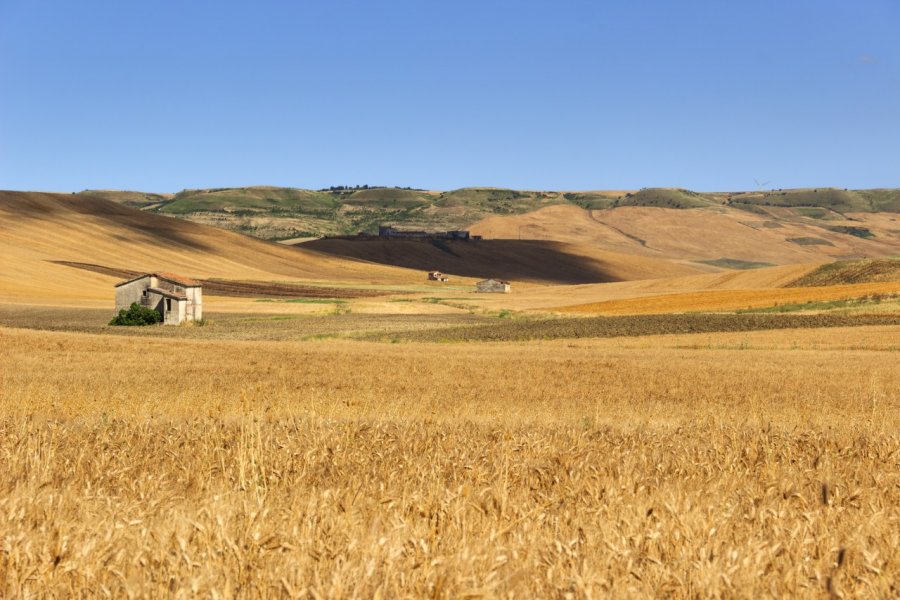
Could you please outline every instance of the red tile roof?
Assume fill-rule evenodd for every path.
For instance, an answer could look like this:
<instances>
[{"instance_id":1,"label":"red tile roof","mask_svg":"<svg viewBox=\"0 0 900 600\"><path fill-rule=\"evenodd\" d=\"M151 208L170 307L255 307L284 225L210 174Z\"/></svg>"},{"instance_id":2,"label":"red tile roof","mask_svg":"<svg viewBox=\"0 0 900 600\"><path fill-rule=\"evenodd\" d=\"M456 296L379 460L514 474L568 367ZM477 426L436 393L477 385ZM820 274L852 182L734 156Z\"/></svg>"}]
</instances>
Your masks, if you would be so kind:
<instances>
[{"instance_id":1,"label":"red tile roof","mask_svg":"<svg viewBox=\"0 0 900 600\"><path fill-rule=\"evenodd\" d=\"M198 281L188 278L169 272L157 272L153 274L159 278L187 287L197 287L201 285Z\"/></svg>"},{"instance_id":2,"label":"red tile roof","mask_svg":"<svg viewBox=\"0 0 900 600\"><path fill-rule=\"evenodd\" d=\"M115 284L115 288L148 277L152 276L186 287L201 287L201 282L169 272L156 272L154 273L146 273L124 281Z\"/></svg>"}]
</instances>

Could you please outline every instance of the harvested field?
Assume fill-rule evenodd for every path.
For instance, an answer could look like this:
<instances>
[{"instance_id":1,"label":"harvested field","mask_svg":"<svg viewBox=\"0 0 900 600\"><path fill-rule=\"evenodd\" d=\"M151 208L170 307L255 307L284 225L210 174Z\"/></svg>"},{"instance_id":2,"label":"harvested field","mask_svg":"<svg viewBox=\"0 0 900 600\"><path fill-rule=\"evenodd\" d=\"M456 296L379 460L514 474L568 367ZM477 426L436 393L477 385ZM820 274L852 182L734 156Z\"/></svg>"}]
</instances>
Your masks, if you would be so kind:
<instances>
[{"instance_id":1,"label":"harvested field","mask_svg":"<svg viewBox=\"0 0 900 600\"><path fill-rule=\"evenodd\" d=\"M400 291L338 287L317 286L286 283L243 281L232 281L220 279L200 279L204 295L213 296L263 298L353 298L382 296L388 294L405 293ZM141 272L93 264L68 261L50 261L56 264L72 267L128 280L142 273Z\"/></svg>"},{"instance_id":2,"label":"harvested field","mask_svg":"<svg viewBox=\"0 0 900 600\"><path fill-rule=\"evenodd\" d=\"M762 330L849 327L876 325L900 325L900 313L883 314L814 314L810 315L740 314L692 314L596 317L546 319L499 319L489 324L441 329L399 332L376 336L372 338L402 341L441 342L487 342L648 336L674 334L727 332L746 332Z\"/></svg>"},{"instance_id":3,"label":"harvested field","mask_svg":"<svg viewBox=\"0 0 900 600\"><path fill-rule=\"evenodd\" d=\"M0 390L0 515L0 594L13 597L40 594L156 597L184 593L253 597L413 597L684 596L696 592L719 597L820 596L893 597L900 563L900 452L897 353L877 349L897 327L792 333L802 350L760 350L788 332L755 332L748 347L731 346L732 334L689 336L640 348L610 340L481 346L387 345L354 342L298 343L144 340L139 348L126 337L0 329ZM857 330L858 350L829 350ZM684 349L691 338L703 349Z\"/></svg>"},{"instance_id":4,"label":"harvested field","mask_svg":"<svg viewBox=\"0 0 900 600\"><path fill-rule=\"evenodd\" d=\"M881 283L867 283L818 287L804 287L746 290L709 290L598 302L547 309L555 312L618 315L654 314L709 311L728 311L775 306L779 304L792 304L808 302L855 299L875 295L888 295L900 292L900 282L893 281Z\"/></svg>"}]
</instances>

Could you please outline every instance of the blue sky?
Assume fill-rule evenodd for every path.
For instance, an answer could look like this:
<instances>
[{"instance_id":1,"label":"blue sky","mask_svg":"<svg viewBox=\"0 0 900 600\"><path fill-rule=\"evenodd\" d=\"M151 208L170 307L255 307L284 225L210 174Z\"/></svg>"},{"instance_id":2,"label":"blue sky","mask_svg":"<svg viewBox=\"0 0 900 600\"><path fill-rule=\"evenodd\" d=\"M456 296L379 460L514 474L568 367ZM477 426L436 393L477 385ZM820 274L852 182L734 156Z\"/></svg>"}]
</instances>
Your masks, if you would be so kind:
<instances>
[{"instance_id":1,"label":"blue sky","mask_svg":"<svg viewBox=\"0 0 900 600\"><path fill-rule=\"evenodd\" d=\"M900 4L897 0L708 2L620 1L297 1L158 0L153 2L0 0L0 188L67 191L108 188L169 192L187 188L267 184L317 188L332 185L394 185L444 189L480 185L559 190L678 186L702 191L755 189L755 179L771 187L830 186L855 187L900 187Z\"/></svg>"}]
</instances>

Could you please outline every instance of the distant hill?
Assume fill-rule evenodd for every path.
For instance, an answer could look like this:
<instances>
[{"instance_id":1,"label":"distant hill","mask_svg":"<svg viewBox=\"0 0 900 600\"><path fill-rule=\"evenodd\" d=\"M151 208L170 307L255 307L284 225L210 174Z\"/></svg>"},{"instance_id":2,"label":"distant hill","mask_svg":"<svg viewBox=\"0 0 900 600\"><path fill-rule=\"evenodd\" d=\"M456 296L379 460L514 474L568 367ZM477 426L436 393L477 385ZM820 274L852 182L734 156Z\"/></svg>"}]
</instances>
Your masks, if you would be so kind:
<instances>
[{"instance_id":1,"label":"distant hill","mask_svg":"<svg viewBox=\"0 0 900 600\"><path fill-rule=\"evenodd\" d=\"M811 188L760 192L746 192L731 194L727 199L727 203L739 208L743 206L758 207L817 207L840 213L877 212L900 212L900 189L886 189L852 190L832 188Z\"/></svg>"},{"instance_id":2,"label":"distant hill","mask_svg":"<svg viewBox=\"0 0 900 600\"><path fill-rule=\"evenodd\" d=\"M624 207L650 207L680 210L732 208L770 218L775 222L785 219L847 220L847 214L884 212L900 214L900 189L847 190L834 188L818 188L745 192L697 192L680 188L645 188L638 190L579 191L575 192L520 190L500 188L465 188L443 192L392 187L333 188L318 190L294 188L257 186L236 188L188 189L173 195L88 189L80 195L99 197L152 212L167 214L272 240L354 234L358 232L376 232L378 225L387 224L402 228L433 230L467 228L487 217L521 215L552 206L573 206L588 210L611 210ZM844 233L866 237L866 231L844 224Z\"/></svg>"}]
</instances>

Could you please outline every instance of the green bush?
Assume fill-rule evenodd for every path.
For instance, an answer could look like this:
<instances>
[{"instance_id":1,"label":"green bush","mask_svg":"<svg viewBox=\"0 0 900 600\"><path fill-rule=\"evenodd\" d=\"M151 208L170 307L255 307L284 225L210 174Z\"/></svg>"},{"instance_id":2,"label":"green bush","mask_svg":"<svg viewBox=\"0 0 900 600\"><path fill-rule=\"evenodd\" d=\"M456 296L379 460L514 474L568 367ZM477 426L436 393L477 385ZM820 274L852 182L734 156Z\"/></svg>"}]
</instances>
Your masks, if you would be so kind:
<instances>
[{"instance_id":1,"label":"green bush","mask_svg":"<svg viewBox=\"0 0 900 600\"><path fill-rule=\"evenodd\" d=\"M122 309L117 316L110 321L109 325L118 326L139 326L159 324L162 320L162 315L155 310L141 306L133 302L128 310Z\"/></svg>"}]
</instances>

